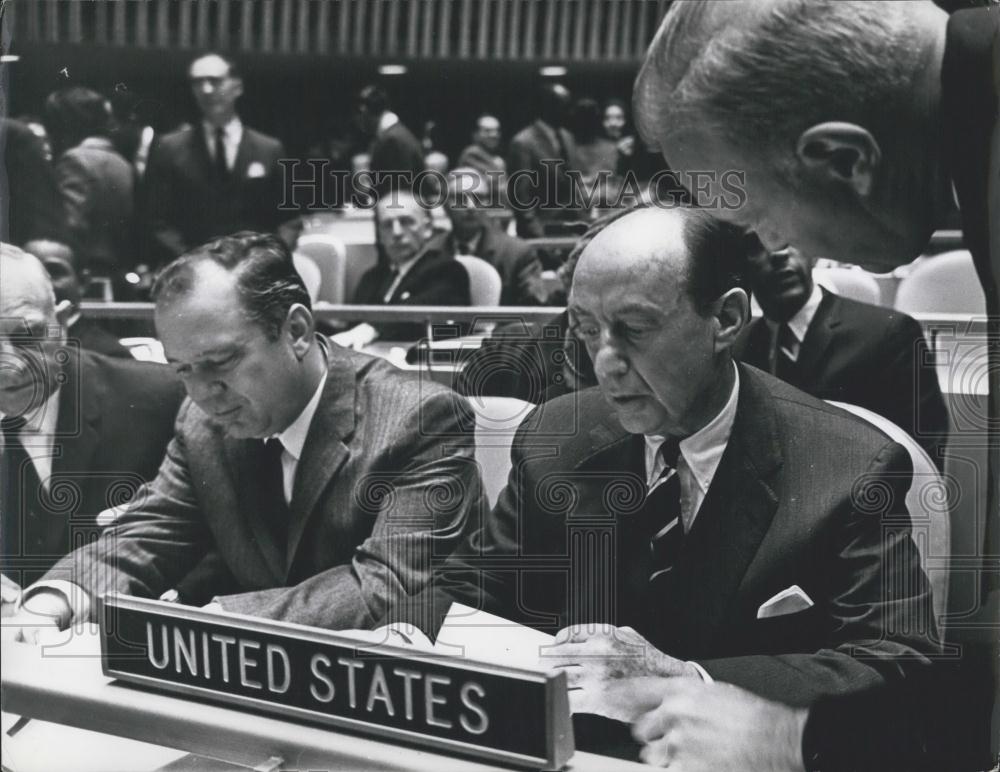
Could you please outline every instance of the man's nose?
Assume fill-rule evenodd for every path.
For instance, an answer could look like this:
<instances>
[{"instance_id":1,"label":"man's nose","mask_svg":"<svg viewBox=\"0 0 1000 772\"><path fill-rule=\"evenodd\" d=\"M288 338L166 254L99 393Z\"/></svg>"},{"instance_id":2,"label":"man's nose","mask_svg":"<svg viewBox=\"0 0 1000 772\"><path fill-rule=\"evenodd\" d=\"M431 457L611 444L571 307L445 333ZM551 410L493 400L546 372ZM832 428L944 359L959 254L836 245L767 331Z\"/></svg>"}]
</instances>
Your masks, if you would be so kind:
<instances>
[{"instance_id":1,"label":"man's nose","mask_svg":"<svg viewBox=\"0 0 1000 772\"><path fill-rule=\"evenodd\" d=\"M592 354L595 374L601 381L620 377L627 373L629 366L628 361L609 334L603 333L596 349Z\"/></svg>"}]
</instances>

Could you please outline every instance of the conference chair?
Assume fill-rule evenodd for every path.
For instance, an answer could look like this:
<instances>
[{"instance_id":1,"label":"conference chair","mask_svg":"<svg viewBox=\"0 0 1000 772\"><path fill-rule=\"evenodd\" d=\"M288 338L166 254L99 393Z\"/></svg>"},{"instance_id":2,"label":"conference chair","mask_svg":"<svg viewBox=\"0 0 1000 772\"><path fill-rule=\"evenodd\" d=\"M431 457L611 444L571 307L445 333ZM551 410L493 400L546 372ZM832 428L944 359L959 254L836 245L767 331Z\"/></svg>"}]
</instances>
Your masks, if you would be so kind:
<instances>
[{"instance_id":1,"label":"conference chair","mask_svg":"<svg viewBox=\"0 0 1000 772\"><path fill-rule=\"evenodd\" d=\"M966 250L956 250L920 260L908 275L900 281L896 294L895 308L906 313L944 313L986 315L985 297L976 273L970 252Z\"/></svg>"},{"instance_id":2,"label":"conference chair","mask_svg":"<svg viewBox=\"0 0 1000 772\"><path fill-rule=\"evenodd\" d=\"M317 298L334 304L341 304L347 302L346 291L346 247L341 239L328 233L316 232L302 234L297 241L295 252L311 260L318 269L321 276Z\"/></svg>"},{"instance_id":3,"label":"conference chair","mask_svg":"<svg viewBox=\"0 0 1000 772\"><path fill-rule=\"evenodd\" d=\"M296 271L302 279L304 283L312 303L314 303L318 300L322 282L322 274L318 266L314 260L296 249L292 256L294 266Z\"/></svg>"},{"instance_id":4,"label":"conference chair","mask_svg":"<svg viewBox=\"0 0 1000 772\"><path fill-rule=\"evenodd\" d=\"M913 537L919 552L922 566L929 579L933 595L933 611L941 640L945 638L945 620L948 603L951 551L950 494L947 482L925 451L908 433L884 417L864 408L851 404L828 400L828 403L851 413L872 425L905 448L910 456L913 468L913 479L905 501L913 529Z\"/></svg>"},{"instance_id":5,"label":"conference chair","mask_svg":"<svg viewBox=\"0 0 1000 772\"><path fill-rule=\"evenodd\" d=\"M476 416L475 439L475 458L481 469L484 489L491 508L495 505L498 497L507 481L511 467L510 450L515 433L525 417L535 406L531 403L519 399L506 397L469 397L468 400Z\"/></svg>"},{"instance_id":6,"label":"conference chair","mask_svg":"<svg viewBox=\"0 0 1000 772\"><path fill-rule=\"evenodd\" d=\"M502 289L502 279L496 268L484 259L475 256L457 255L456 260L462 264L469 277L471 306L495 306L499 305Z\"/></svg>"},{"instance_id":7,"label":"conference chair","mask_svg":"<svg viewBox=\"0 0 1000 772\"><path fill-rule=\"evenodd\" d=\"M817 268L813 270L813 277L815 282L838 295L873 305L880 305L881 299L881 290L877 281L872 275L859 269L837 267L835 268Z\"/></svg>"}]
</instances>

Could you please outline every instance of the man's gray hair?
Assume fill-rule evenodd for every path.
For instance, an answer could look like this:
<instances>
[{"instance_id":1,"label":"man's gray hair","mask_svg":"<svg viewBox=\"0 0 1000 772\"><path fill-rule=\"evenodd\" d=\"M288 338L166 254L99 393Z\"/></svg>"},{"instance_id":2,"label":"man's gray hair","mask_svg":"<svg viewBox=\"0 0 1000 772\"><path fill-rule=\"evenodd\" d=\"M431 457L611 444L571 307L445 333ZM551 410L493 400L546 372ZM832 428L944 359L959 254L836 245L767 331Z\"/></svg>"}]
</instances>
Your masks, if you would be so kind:
<instances>
[{"instance_id":1,"label":"man's gray hair","mask_svg":"<svg viewBox=\"0 0 1000 772\"><path fill-rule=\"evenodd\" d=\"M772 2L741 0L675 0L651 45L635 85L634 108L638 129L646 141L663 149L669 160L669 137L685 130L721 135L736 148L765 148L780 155L794 152L797 139L804 130L823 121L847 121L866 127L881 144L911 118L915 78L919 77L925 56L912 20L913 2L851 2L844 0L780 0Z\"/></svg>"}]
</instances>

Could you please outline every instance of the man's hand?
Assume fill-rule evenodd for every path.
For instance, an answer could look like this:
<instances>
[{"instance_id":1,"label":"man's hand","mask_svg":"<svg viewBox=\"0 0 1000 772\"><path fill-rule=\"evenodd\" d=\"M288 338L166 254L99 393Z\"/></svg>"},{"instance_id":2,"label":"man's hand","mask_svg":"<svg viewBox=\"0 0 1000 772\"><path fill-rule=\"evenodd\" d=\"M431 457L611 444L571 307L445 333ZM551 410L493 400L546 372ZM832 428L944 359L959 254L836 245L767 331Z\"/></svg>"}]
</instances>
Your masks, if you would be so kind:
<instances>
[{"instance_id":1,"label":"man's hand","mask_svg":"<svg viewBox=\"0 0 1000 772\"><path fill-rule=\"evenodd\" d=\"M592 713L628 723L660 703L664 681L680 677L692 677L701 680L700 674L691 664L672 658L657 649L630 627L582 625L563 629L557 636L555 644L542 655L542 662L553 667L564 668L567 673L571 710L575 713Z\"/></svg>"},{"instance_id":2,"label":"man's hand","mask_svg":"<svg viewBox=\"0 0 1000 772\"><path fill-rule=\"evenodd\" d=\"M29 643L37 645L46 642L59 632L68 628L72 618L72 610L65 596L60 592L48 589L43 589L31 595L13 615L3 619L2 639Z\"/></svg>"},{"instance_id":3,"label":"man's hand","mask_svg":"<svg viewBox=\"0 0 1000 772\"><path fill-rule=\"evenodd\" d=\"M361 323L346 331L331 336L330 339L335 343L346 348L350 348L356 350L360 350L375 341L378 337L378 332L369 324L365 323Z\"/></svg>"},{"instance_id":4,"label":"man's hand","mask_svg":"<svg viewBox=\"0 0 1000 772\"><path fill-rule=\"evenodd\" d=\"M804 766L801 756L802 735L807 711L772 702L732 685L691 679L668 679L661 686L662 701L657 708L639 717L633 727L633 736L645 745L640 755L647 764L666 766L677 772L715 772L757 770L765 772L803 772Z\"/></svg>"}]
</instances>

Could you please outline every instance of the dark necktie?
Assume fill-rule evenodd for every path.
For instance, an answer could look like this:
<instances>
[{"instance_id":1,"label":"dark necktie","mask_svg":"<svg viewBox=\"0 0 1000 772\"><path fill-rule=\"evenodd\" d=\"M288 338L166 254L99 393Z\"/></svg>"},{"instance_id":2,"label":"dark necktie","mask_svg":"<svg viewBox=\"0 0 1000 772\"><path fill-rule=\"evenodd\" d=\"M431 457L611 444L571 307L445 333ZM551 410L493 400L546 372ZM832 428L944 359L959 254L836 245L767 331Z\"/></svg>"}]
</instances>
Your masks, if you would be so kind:
<instances>
[{"instance_id":1,"label":"dark necktie","mask_svg":"<svg viewBox=\"0 0 1000 772\"><path fill-rule=\"evenodd\" d=\"M782 324L778 329L776 340L774 375L788 382L794 382L796 372L796 361L788 353L795 351L798 345L798 341L788 324Z\"/></svg>"},{"instance_id":2,"label":"dark necktie","mask_svg":"<svg viewBox=\"0 0 1000 772\"><path fill-rule=\"evenodd\" d=\"M226 157L224 138L224 130L221 128L216 128L214 138L214 163L217 176L221 180L225 180L228 176L228 167Z\"/></svg>"},{"instance_id":3,"label":"dark necktie","mask_svg":"<svg viewBox=\"0 0 1000 772\"><path fill-rule=\"evenodd\" d=\"M287 538L289 511L284 492L284 478L282 460L283 445L278 438L271 438L263 442L260 482L261 486L261 510L263 518L280 553L284 554Z\"/></svg>"},{"instance_id":4,"label":"dark necktie","mask_svg":"<svg viewBox=\"0 0 1000 772\"><path fill-rule=\"evenodd\" d=\"M4 572L8 573L7 563L9 558L24 557L22 541L35 514L41 483L34 465L23 444L20 432L26 422L24 418L5 418L0 421L4 442L2 457L0 461L0 553L3 557ZM11 573L11 578L17 581L20 577Z\"/></svg>"},{"instance_id":5,"label":"dark necktie","mask_svg":"<svg viewBox=\"0 0 1000 772\"><path fill-rule=\"evenodd\" d=\"M649 581L653 583L670 572L674 565L681 549L684 533L681 517L681 489L678 471L679 447L677 440L669 437L660 447L659 452L666 465L660 476L658 485L649 492L643 505L642 517L648 534L651 560Z\"/></svg>"}]
</instances>

